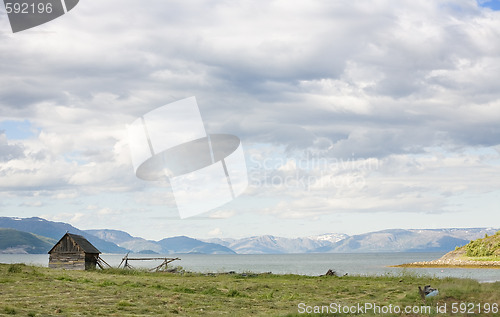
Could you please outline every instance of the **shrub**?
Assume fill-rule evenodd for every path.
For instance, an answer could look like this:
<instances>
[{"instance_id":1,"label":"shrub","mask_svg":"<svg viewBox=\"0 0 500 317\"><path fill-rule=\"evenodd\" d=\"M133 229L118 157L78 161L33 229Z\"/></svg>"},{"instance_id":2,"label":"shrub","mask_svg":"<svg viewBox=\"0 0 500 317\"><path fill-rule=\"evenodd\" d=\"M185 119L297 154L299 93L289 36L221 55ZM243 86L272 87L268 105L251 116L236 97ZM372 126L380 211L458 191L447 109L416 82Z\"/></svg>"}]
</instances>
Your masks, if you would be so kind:
<instances>
[{"instance_id":1,"label":"shrub","mask_svg":"<svg viewBox=\"0 0 500 317\"><path fill-rule=\"evenodd\" d=\"M474 240L476 241L472 241L466 245L466 255L470 257L477 257L492 256L494 252L495 251L491 249L487 246L481 241L479 240Z\"/></svg>"},{"instance_id":2,"label":"shrub","mask_svg":"<svg viewBox=\"0 0 500 317\"><path fill-rule=\"evenodd\" d=\"M8 307L4 307L4 310L3 310L5 314L8 314L13 315L17 314L17 312L14 308Z\"/></svg>"},{"instance_id":3,"label":"shrub","mask_svg":"<svg viewBox=\"0 0 500 317\"><path fill-rule=\"evenodd\" d=\"M21 273L22 271L22 267L26 265L23 264L11 264L8 269L8 272L11 273Z\"/></svg>"}]
</instances>

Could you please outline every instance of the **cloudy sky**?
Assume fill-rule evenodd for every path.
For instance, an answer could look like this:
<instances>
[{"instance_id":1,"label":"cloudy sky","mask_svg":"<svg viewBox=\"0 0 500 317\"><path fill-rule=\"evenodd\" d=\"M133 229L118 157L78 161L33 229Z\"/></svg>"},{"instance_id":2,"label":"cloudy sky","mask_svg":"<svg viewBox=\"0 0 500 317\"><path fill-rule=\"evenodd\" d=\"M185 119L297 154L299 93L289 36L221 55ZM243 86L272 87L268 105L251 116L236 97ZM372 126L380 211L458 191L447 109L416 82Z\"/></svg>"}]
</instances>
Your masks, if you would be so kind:
<instances>
[{"instance_id":1,"label":"cloudy sky","mask_svg":"<svg viewBox=\"0 0 500 317\"><path fill-rule=\"evenodd\" d=\"M0 13L0 216L37 217L70 223L82 229L101 228L119 229L152 240L180 234L198 238L219 237L242 237L265 234L293 237L335 232L353 234L390 228L500 227L500 13L498 3L472 0L372 1L212 1L116 1L82 0L70 13L39 27L13 34L3 6ZM199 216L180 220L169 185L140 180L134 175L125 127L143 114L168 103L195 95L208 133L236 134L243 142L250 184L245 192L232 202Z\"/></svg>"}]
</instances>

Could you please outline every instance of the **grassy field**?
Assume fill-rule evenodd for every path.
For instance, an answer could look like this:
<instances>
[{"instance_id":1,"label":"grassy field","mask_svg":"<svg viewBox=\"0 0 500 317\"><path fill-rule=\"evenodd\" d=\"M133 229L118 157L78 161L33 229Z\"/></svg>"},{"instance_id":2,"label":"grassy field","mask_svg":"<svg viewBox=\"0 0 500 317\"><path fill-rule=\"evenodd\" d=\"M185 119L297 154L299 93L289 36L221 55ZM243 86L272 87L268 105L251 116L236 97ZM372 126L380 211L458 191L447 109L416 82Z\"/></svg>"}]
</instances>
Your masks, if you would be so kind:
<instances>
[{"instance_id":1,"label":"grassy field","mask_svg":"<svg viewBox=\"0 0 500 317\"><path fill-rule=\"evenodd\" d=\"M441 279L403 274L399 276L367 277L350 276L340 277L331 276L313 277L292 275L252 274L235 274L151 273L138 271L111 269L103 271L68 271L15 264L0 264L0 315L33 316L241 316L309 316L300 311L319 309L323 306L337 303L348 307L359 304L377 305L381 311L397 306L401 308L426 305L431 307L431 313L410 313L376 314L370 310L358 311L358 316L465 316L465 314L452 314L451 307L474 309L474 316L500 316L500 313L483 313L488 304L500 304L500 283L481 284L473 280L461 279ZM440 290L438 296L426 299L425 303L420 297L417 286L429 285ZM355 314L327 314L324 306L322 314L311 314L311 316L350 316ZM443 308L446 303L447 313L436 313L436 306ZM476 306L464 306L465 302Z\"/></svg>"}]
</instances>

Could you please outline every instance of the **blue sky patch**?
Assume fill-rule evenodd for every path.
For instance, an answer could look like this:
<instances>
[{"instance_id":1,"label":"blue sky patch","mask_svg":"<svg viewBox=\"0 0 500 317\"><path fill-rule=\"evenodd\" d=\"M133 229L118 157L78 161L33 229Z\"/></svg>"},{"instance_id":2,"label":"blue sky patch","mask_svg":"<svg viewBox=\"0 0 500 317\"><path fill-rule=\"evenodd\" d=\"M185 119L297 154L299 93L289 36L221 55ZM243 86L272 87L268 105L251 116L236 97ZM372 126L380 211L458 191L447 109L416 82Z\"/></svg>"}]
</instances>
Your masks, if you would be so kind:
<instances>
[{"instance_id":1,"label":"blue sky patch","mask_svg":"<svg viewBox=\"0 0 500 317\"><path fill-rule=\"evenodd\" d=\"M500 1L498 0L477 0L478 4L480 7L484 7L489 8L496 11L499 10L500 10Z\"/></svg>"},{"instance_id":2,"label":"blue sky patch","mask_svg":"<svg viewBox=\"0 0 500 317\"><path fill-rule=\"evenodd\" d=\"M5 121L0 121L0 131L4 131L4 132L9 140L19 140L26 139L30 138L34 136L36 131L28 120L20 121L16 121L9 120Z\"/></svg>"}]
</instances>

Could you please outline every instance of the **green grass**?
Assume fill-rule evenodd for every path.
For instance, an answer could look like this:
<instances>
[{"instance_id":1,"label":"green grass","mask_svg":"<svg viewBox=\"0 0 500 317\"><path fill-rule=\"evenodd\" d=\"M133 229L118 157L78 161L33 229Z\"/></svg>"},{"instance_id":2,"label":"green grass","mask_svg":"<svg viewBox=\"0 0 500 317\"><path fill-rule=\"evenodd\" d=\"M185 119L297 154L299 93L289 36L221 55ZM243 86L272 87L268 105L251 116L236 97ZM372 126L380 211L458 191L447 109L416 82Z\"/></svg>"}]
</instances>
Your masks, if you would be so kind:
<instances>
[{"instance_id":1,"label":"green grass","mask_svg":"<svg viewBox=\"0 0 500 317\"><path fill-rule=\"evenodd\" d=\"M431 285L441 291L439 296L427 299L425 304L434 308L438 305L466 302L471 303L500 303L500 283L481 284L469 279L436 278L403 273L396 276L364 277L356 276L334 277L315 277L292 275L254 274L221 274L209 275L189 273L150 273L142 271L119 270L69 271L15 264L0 264L0 316L172 316L336 316L335 314L298 314L299 303L318 307L335 303L349 306L358 304L371 303L381 306L393 305L408 306L424 304L418 293L418 286ZM384 316L428 316L423 314L398 315L384 314ZM434 316L453 316L450 314L437 314L433 312ZM480 314L480 316L495 316L495 314ZM376 316L366 312L363 316Z\"/></svg>"}]
</instances>

